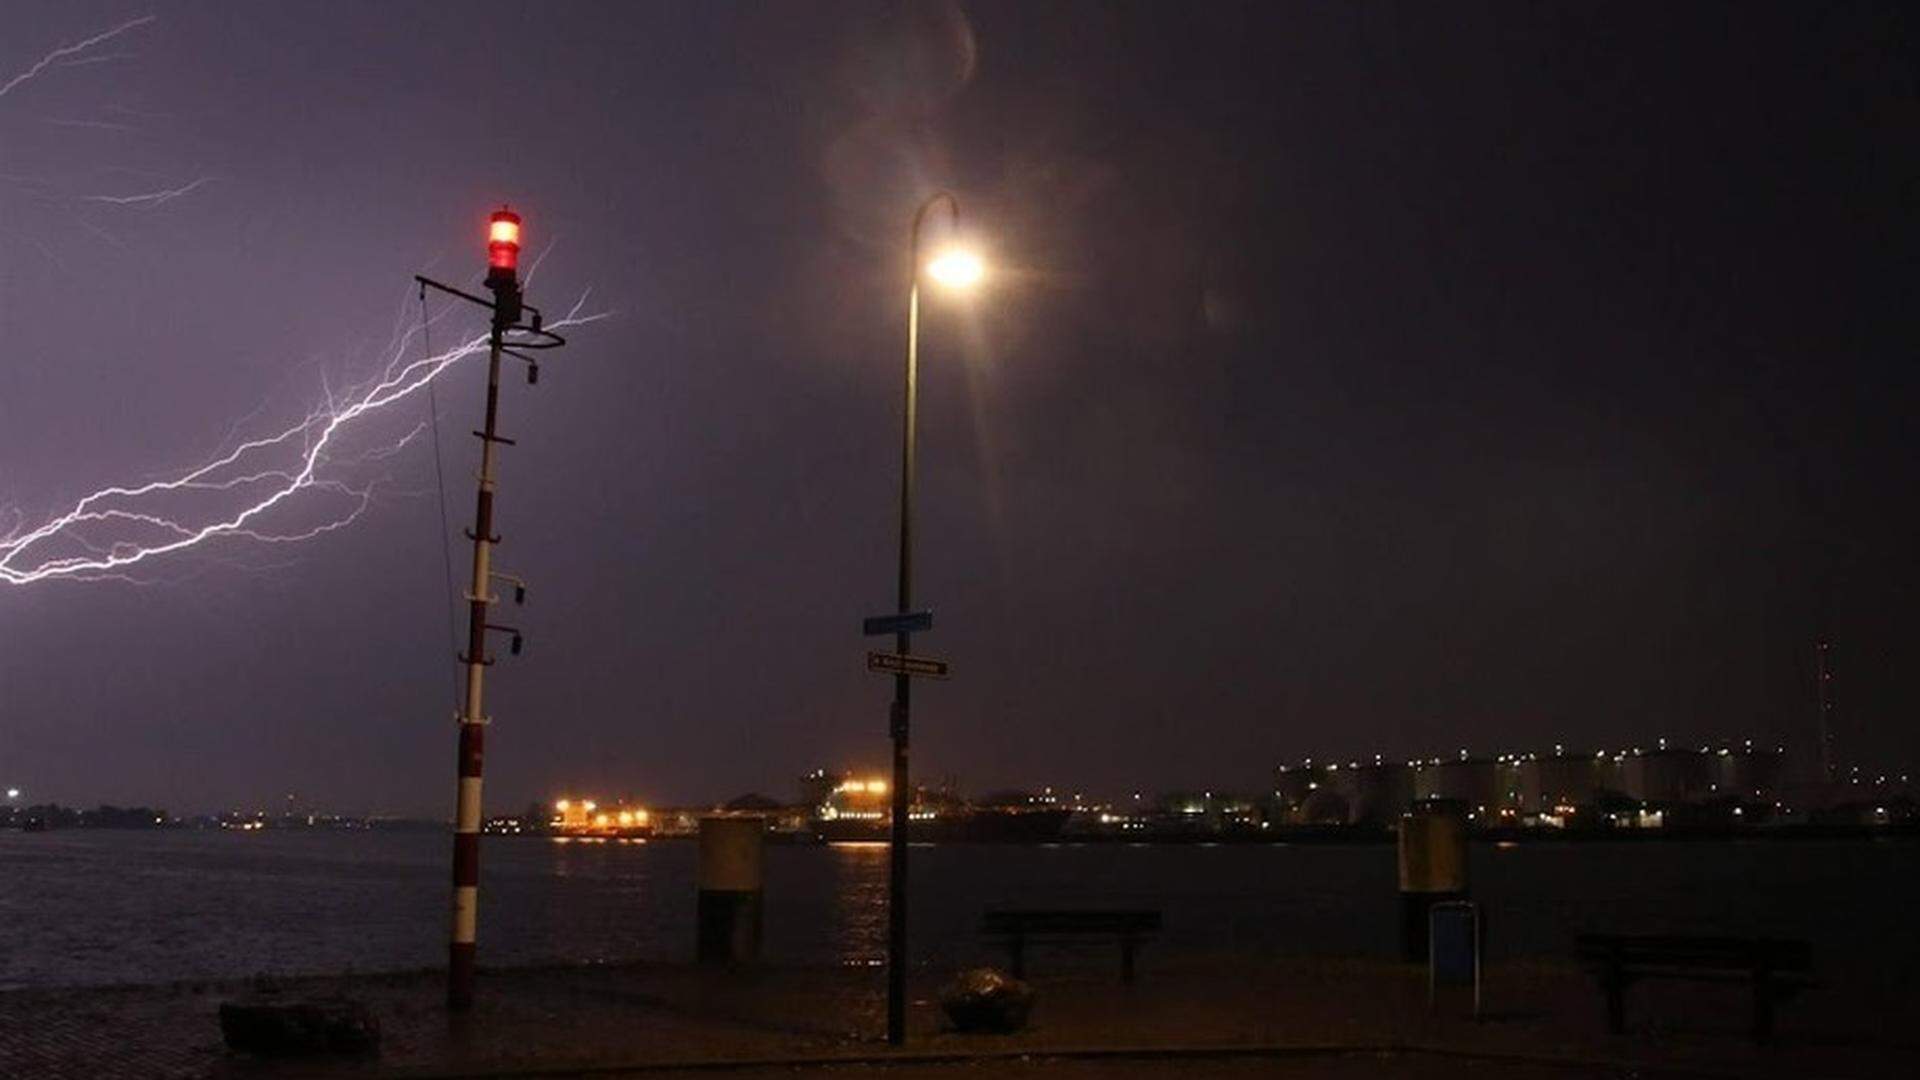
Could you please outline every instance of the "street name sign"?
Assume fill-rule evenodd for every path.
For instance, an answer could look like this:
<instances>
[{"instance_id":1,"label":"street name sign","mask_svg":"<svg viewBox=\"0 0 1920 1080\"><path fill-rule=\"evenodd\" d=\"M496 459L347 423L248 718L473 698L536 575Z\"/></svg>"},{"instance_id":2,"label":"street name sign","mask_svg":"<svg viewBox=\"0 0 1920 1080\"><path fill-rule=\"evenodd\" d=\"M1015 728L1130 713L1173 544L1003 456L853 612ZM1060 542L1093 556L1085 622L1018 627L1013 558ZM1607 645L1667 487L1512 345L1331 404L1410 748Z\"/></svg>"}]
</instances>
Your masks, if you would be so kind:
<instances>
[{"instance_id":1,"label":"street name sign","mask_svg":"<svg viewBox=\"0 0 1920 1080\"><path fill-rule=\"evenodd\" d=\"M945 661L926 657L871 651L867 655L867 667L869 671L879 673L944 679L950 676L950 665Z\"/></svg>"},{"instance_id":2,"label":"street name sign","mask_svg":"<svg viewBox=\"0 0 1920 1080\"><path fill-rule=\"evenodd\" d=\"M921 611L869 617L863 621L863 633L868 636L892 635L903 632L917 632L930 630L932 625L932 611Z\"/></svg>"}]
</instances>

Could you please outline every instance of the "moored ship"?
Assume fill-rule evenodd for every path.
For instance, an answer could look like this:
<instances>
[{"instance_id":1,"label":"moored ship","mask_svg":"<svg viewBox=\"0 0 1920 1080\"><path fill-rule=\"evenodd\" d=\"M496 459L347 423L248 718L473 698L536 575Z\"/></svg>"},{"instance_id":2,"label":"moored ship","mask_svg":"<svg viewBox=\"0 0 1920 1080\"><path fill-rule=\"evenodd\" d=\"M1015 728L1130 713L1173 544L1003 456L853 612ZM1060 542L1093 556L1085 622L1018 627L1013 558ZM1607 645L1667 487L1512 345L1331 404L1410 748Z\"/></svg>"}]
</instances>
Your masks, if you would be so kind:
<instances>
[{"instance_id":1,"label":"moored ship","mask_svg":"<svg viewBox=\"0 0 1920 1080\"><path fill-rule=\"evenodd\" d=\"M950 793L920 790L909 807L908 839L913 842L952 843L1037 843L1059 838L1072 812L1066 808L1032 802L974 805ZM814 833L824 842L884 841L890 837L890 787L883 779L843 779L826 792L809 819Z\"/></svg>"}]
</instances>

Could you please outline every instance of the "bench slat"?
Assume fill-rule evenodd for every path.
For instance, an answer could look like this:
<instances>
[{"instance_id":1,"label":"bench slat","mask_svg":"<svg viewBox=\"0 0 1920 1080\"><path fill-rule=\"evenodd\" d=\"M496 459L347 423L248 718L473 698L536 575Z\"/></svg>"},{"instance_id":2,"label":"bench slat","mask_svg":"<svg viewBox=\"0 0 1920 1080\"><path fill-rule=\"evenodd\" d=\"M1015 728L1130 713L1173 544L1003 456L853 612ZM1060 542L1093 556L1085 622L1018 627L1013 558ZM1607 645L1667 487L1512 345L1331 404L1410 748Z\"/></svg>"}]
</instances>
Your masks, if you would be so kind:
<instances>
[{"instance_id":1,"label":"bench slat","mask_svg":"<svg viewBox=\"0 0 1920 1080\"><path fill-rule=\"evenodd\" d=\"M1581 959L1598 963L1619 963L1628 967L1660 966L1750 970L1762 966L1779 971L1804 971L1811 967L1811 949L1807 942L1786 940L1661 936L1580 935L1576 941Z\"/></svg>"},{"instance_id":2,"label":"bench slat","mask_svg":"<svg viewBox=\"0 0 1920 1080\"><path fill-rule=\"evenodd\" d=\"M1156 932L1162 927L1161 912L1151 911L995 910L984 913L982 924L984 932L1000 934L1100 934Z\"/></svg>"},{"instance_id":3,"label":"bench slat","mask_svg":"<svg viewBox=\"0 0 1920 1080\"><path fill-rule=\"evenodd\" d=\"M1744 970L1762 966L1779 971L1802 971L1810 968L1810 960L1805 957L1769 956L1762 954L1693 954L1674 952L1635 952L1623 951L1618 953L1608 952L1583 952L1581 958L1591 963L1619 963L1631 967L1694 967L1715 969Z\"/></svg>"},{"instance_id":4,"label":"bench slat","mask_svg":"<svg viewBox=\"0 0 1920 1080\"><path fill-rule=\"evenodd\" d=\"M1122 980L1131 984L1134 977L1134 955L1143 937L1159 931L1162 925L1160 911L1090 910L1037 910L991 909L983 914L982 925L984 933L1005 938L1014 977L1025 978L1024 957L1028 938L1099 936L1117 938L1120 946Z\"/></svg>"},{"instance_id":5,"label":"bench slat","mask_svg":"<svg viewBox=\"0 0 1920 1080\"><path fill-rule=\"evenodd\" d=\"M1617 1035L1625 1031L1625 993L1630 984L1642 979L1670 979L1692 981L1745 982L1752 986L1754 1040L1765 1043L1772 1035L1776 1003L1811 983L1803 974L1811 970L1811 948L1808 942L1771 939L1658 935L1581 934L1576 939L1579 956L1605 990L1609 1030Z\"/></svg>"}]
</instances>

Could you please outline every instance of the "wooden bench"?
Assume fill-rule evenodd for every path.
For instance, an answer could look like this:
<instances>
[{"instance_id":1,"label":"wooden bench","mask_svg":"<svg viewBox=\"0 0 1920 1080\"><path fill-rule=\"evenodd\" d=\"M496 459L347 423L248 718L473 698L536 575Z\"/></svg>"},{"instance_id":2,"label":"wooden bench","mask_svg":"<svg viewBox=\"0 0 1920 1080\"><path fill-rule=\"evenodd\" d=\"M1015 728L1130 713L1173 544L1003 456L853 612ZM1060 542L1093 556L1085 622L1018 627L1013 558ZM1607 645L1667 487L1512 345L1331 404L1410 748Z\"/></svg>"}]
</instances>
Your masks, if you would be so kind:
<instances>
[{"instance_id":1,"label":"wooden bench","mask_svg":"<svg viewBox=\"0 0 1920 1080\"><path fill-rule=\"evenodd\" d=\"M1121 952L1123 982L1133 982L1135 952L1142 940L1158 932L1162 925L1161 912L1152 910L987 910L982 921L982 933L1005 940L1012 974L1019 979L1025 976L1025 946L1029 938L1061 939L1066 938L1111 937L1118 939Z\"/></svg>"},{"instance_id":2,"label":"wooden bench","mask_svg":"<svg viewBox=\"0 0 1920 1080\"><path fill-rule=\"evenodd\" d=\"M1625 1028L1625 991L1633 982L1648 979L1750 983L1753 995L1753 1039L1765 1043L1773 1033L1775 1004L1810 985L1811 949L1805 941L1712 937L1583 934L1576 939L1579 957L1605 990L1609 1031L1619 1035Z\"/></svg>"}]
</instances>

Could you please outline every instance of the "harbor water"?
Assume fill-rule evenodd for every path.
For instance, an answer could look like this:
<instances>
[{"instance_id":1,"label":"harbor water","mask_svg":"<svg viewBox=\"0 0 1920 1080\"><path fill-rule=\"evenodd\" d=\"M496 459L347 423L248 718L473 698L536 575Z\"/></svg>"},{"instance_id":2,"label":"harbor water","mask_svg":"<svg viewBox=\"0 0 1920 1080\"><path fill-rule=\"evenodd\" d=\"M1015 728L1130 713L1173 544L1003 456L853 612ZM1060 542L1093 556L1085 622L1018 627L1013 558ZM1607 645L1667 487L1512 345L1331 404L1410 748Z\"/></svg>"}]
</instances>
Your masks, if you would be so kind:
<instances>
[{"instance_id":1,"label":"harbor water","mask_svg":"<svg viewBox=\"0 0 1920 1080\"><path fill-rule=\"evenodd\" d=\"M252 832L68 830L0 836L0 989L422 968L443 963L448 879L445 837L434 832L293 830ZM1758 934L1810 939L1821 969L1879 977L1917 969L1920 937L1910 931L1908 906L1920 885L1920 846L1910 841L1799 841L1475 844L1471 891L1487 908L1492 957L1565 956L1581 930ZM912 929L916 962L947 967L993 957L977 931L981 912L990 905L1155 908L1165 913L1166 930L1142 959L1216 953L1393 955L1397 922L1395 853L1392 845L917 845L913 850ZM550 838L491 837L485 840L480 935L482 963L494 965L692 960L695 945L696 847L685 841L566 843ZM765 861L765 957L775 963L873 964L884 954L886 849L880 844L770 846Z\"/></svg>"}]
</instances>

